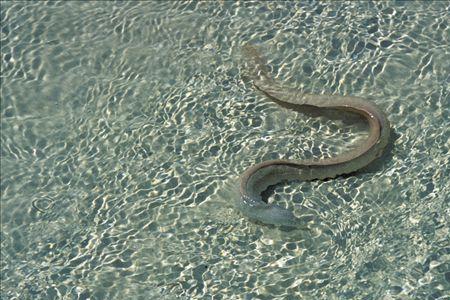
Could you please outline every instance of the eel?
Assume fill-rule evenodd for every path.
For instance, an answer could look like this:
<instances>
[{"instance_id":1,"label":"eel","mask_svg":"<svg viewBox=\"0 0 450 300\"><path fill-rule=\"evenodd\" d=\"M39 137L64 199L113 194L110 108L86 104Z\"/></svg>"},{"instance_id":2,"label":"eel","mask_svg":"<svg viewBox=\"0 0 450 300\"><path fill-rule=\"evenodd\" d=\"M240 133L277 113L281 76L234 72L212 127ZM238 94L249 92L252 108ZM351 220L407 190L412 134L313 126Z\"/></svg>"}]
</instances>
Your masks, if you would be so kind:
<instances>
[{"instance_id":1,"label":"eel","mask_svg":"<svg viewBox=\"0 0 450 300\"><path fill-rule=\"evenodd\" d=\"M255 46L247 44L243 47L243 53L249 67L250 78L256 88L266 95L271 100L281 106L300 112L312 107L316 110L334 110L352 112L360 115L366 119L370 128L368 138L351 150L334 157L319 159L297 160L285 159L269 160L253 165L244 171L240 179L240 198L237 202L237 207L243 215L254 221L277 226L297 227L303 227L301 220L294 215L292 211L275 204L265 202L260 194L269 187L286 181L299 180L308 181L330 179L340 175L352 173L367 165L380 156L388 143L390 132L390 123L384 112L374 104L363 98L350 96L330 95L317 95L304 93L299 90L284 86L271 77L266 63Z\"/></svg>"}]
</instances>

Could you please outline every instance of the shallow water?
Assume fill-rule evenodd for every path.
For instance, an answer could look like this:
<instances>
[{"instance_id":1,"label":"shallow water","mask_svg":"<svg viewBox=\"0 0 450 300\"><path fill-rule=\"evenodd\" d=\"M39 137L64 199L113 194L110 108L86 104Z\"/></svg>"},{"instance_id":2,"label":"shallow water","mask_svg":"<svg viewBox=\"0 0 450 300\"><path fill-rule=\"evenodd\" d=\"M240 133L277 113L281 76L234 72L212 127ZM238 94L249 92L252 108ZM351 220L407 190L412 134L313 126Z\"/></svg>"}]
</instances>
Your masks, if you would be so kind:
<instances>
[{"instance_id":1,"label":"shallow water","mask_svg":"<svg viewBox=\"0 0 450 300\"><path fill-rule=\"evenodd\" d=\"M450 35L448 2L345 2L331 3L263 2L77 2L1 2L1 222L1 299L420 299L449 299L450 273L449 137ZM283 110L256 91L246 77L240 49L247 42L257 44L264 52L277 79L308 92L358 95L371 99L386 111L393 127L391 143L383 157L354 175L323 182L295 183L277 186L269 199L290 207L305 221L306 230L286 231L250 222L234 209L239 174L252 164L271 158L304 158L330 156L341 153L366 136L364 123L356 118L318 118Z\"/></svg>"}]
</instances>

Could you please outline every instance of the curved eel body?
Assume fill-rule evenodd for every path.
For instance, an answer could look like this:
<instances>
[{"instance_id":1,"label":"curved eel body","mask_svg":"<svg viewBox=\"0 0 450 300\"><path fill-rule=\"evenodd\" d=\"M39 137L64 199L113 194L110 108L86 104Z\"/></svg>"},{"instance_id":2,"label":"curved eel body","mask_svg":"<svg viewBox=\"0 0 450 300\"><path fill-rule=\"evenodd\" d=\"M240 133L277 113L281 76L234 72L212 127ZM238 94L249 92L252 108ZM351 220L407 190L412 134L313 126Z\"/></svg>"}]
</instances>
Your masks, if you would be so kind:
<instances>
[{"instance_id":1,"label":"curved eel body","mask_svg":"<svg viewBox=\"0 0 450 300\"><path fill-rule=\"evenodd\" d=\"M265 63L254 46L246 45L243 50L251 68L251 75L254 85L274 102L282 106L301 112L305 107L310 106L321 109L332 109L352 112L363 116L369 124L369 137L354 149L341 155L331 158L307 160L288 160L282 159L265 161L249 167L242 175L240 180L240 200L237 205L239 210L246 216L255 221L279 226L302 227L300 220L290 211L277 205L264 202L260 194L270 186L288 180L303 180L308 181L318 179L334 178L339 175L351 173L367 165L381 155L388 142L390 134L390 124L385 114L376 106L365 99L357 97L330 95L319 95L305 94L297 90L285 87L274 81L269 74Z\"/></svg>"}]
</instances>

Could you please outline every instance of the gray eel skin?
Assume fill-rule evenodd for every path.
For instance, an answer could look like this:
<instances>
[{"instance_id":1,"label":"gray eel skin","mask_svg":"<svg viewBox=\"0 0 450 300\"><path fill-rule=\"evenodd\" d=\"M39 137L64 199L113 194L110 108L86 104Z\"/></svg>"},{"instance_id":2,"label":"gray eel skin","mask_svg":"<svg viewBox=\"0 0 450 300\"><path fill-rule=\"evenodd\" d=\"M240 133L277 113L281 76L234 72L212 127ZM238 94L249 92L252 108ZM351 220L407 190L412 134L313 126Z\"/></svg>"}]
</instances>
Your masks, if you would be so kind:
<instances>
[{"instance_id":1,"label":"gray eel skin","mask_svg":"<svg viewBox=\"0 0 450 300\"><path fill-rule=\"evenodd\" d=\"M251 78L257 89L261 91L270 99L281 106L300 112L308 106L318 109L332 109L352 112L363 116L369 124L369 137L354 149L335 157L321 159L303 160L294 160L282 159L265 161L249 167L242 175L240 181L240 199L237 204L237 208L250 219L256 221L277 226L302 227L300 220L291 211L274 204L264 203L260 194L270 186L284 181L295 180L303 180L308 181L317 179L322 180L353 172L367 165L381 155L388 142L390 134L390 124L385 114L376 106L367 100L359 97L331 95L315 95L302 93L301 91L286 87L273 80L268 71L266 64L256 48L251 45L244 45L243 53L250 68Z\"/></svg>"}]
</instances>

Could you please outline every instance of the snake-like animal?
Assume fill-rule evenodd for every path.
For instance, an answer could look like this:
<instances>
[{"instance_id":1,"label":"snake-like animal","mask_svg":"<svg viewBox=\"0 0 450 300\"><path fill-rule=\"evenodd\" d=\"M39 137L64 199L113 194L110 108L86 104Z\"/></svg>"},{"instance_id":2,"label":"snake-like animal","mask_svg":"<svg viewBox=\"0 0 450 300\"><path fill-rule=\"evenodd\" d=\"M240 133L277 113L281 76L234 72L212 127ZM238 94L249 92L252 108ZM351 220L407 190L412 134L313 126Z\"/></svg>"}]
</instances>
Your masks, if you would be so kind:
<instances>
[{"instance_id":1,"label":"snake-like animal","mask_svg":"<svg viewBox=\"0 0 450 300\"><path fill-rule=\"evenodd\" d=\"M249 67L249 73L255 87L262 92L271 100L281 106L300 112L309 106L317 109L346 111L358 114L367 120L369 127L369 134L367 139L353 149L335 157L319 159L298 160L282 159L264 161L254 165L245 170L240 179L240 199L237 204L238 209L251 220L278 226L297 227L304 225L291 211L274 204L263 201L261 195L268 187L284 181L297 180L309 181L333 178L337 176L354 172L367 165L380 156L388 143L390 132L390 124L385 114L377 106L365 99L359 97L332 95L319 95L307 94L295 89L284 86L277 82L270 76L266 63L255 46L247 44L243 48L243 53Z\"/></svg>"}]
</instances>

